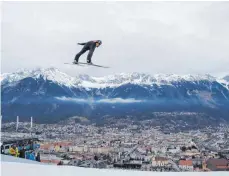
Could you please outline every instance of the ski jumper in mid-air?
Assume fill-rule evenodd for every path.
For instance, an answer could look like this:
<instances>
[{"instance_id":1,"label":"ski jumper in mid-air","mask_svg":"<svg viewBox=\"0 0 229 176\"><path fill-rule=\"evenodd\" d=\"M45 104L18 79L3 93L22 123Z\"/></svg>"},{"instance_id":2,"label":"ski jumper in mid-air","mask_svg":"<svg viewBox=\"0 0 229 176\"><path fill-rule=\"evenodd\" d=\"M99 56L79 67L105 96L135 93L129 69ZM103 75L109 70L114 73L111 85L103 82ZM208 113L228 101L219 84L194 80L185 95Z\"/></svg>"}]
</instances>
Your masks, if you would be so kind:
<instances>
[{"instance_id":1,"label":"ski jumper in mid-air","mask_svg":"<svg viewBox=\"0 0 229 176\"><path fill-rule=\"evenodd\" d=\"M94 40L96 41L91 41L84 43L77 43L80 45L84 45L81 51L77 54L76 53L75 59L73 63L76 64L78 64L79 58L79 57L87 51L89 51L87 58L87 62L88 64L92 64L91 59L94 51L96 47L99 47L102 43L102 41L100 40Z\"/></svg>"}]
</instances>

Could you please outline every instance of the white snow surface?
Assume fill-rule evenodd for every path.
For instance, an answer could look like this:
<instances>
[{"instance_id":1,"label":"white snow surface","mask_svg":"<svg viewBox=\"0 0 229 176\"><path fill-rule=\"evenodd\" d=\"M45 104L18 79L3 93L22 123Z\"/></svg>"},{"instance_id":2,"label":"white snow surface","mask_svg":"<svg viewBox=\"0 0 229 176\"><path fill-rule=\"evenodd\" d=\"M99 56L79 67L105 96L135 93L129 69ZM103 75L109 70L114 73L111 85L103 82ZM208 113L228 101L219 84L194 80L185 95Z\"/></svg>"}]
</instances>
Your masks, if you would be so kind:
<instances>
[{"instance_id":1,"label":"white snow surface","mask_svg":"<svg viewBox=\"0 0 229 176\"><path fill-rule=\"evenodd\" d=\"M70 166L43 165L39 164L33 164L17 162L11 162L1 161L1 175L4 176L13 176L17 175L30 176L74 176L78 175L83 176L117 176L185 176L219 176L217 175L223 176L227 176L229 172L184 172L161 172L139 171L127 170L105 169L83 168L80 167Z\"/></svg>"},{"instance_id":2,"label":"white snow surface","mask_svg":"<svg viewBox=\"0 0 229 176\"><path fill-rule=\"evenodd\" d=\"M223 78L218 79L218 82L228 89L229 89L229 75L227 76L226 76Z\"/></svg>"},{"instance_id":3,"label":"white snow surface","mask_svg":"<svg viewBox=\"0 0 229 176\"><path fill-rule=\"evenodd\" d=\"M188 81L197 82L201 80L216 81L217 79L209 74L201 75L187 75L165 74L161 74L151 75L143 73L135 73L137 72L129 73L122 73L100 77L94 77L86 75L79 75L75 77L66 74L62 72L55 68L47 68L49 69L37 68L39 69L28 70L24 69L13 73L7 73L1 74L1 83L4 84L6 83L14 85L17 82L25 78L30 77L35 79L41 77L46 80L49 80L59 84L71 87L99 88L112 87L117 87L127 83L142 85L150 85L154 84L161 85L169 85L173 82Z\"/></svg>"},{"instance_id":4,"label":"white snow surface","mask_svg":"<svg viewBox=\"0 0 229 176\"><path fill-rule=\"evenodd\" d=\"M14 162L19 163L34 164L43 164L44 166L44 164L39 162L26 159L19 158L10 156L11 155L5 155L1 154L1 162Z\"/></svg>"},{"instance_id":5,"label":"white snow surface","mask_svg":"<svg viewBox=\"0 0 229 176\"><path fill-rule=\"evenodd\" d=\"M46 80L50 80L54 82L59 84L68 86L70 87L75 86L80 83L78 81L78 80L62 72L55 68L51 68L45 69L40 68L31 70L22 69L16 72L9 74L10 73L2 74L1 77L1 81L3 85L5 82L12 83L19 81L28 77L35 78L35 79L41 77Z\"/></svg>"}]
</instances>

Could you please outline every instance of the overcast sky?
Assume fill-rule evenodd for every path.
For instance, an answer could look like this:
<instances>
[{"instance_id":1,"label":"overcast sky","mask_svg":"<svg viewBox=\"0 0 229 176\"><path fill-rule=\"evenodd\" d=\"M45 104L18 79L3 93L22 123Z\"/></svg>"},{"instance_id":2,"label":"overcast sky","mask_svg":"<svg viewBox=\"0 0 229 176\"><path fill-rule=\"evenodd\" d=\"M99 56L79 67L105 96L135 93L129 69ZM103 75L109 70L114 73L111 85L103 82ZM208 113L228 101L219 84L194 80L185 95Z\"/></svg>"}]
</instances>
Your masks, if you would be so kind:
<instances>
[{"instance_id":1,"label":"overcast sky","mask_svg":"<svg viewBox=\"0 0 229 176\"><path fill-rule=\"evenodd\" d=\"M143 72L153 74L164 73L187 74L200 74L209 73L213 75L221 75L229 73L229 2L115 2L111 3L105 2L32 2L4 2L3 6L2 21L2 72L13 72L21 68L51 67L55 67L66 73L74 76L80 73L85 73L95 76L99 76L122 72ZM94 63L112 67L109 69L105 69L94 67L84 67L65 65L64 62L72 62L76 53L80 51L81 47L77 42L83 42L98 39L103 40L103 45L95 50L92 60ZM81 56L80 61L86 61L87 52L85 55Z\"/></svg>"}]
</instances>

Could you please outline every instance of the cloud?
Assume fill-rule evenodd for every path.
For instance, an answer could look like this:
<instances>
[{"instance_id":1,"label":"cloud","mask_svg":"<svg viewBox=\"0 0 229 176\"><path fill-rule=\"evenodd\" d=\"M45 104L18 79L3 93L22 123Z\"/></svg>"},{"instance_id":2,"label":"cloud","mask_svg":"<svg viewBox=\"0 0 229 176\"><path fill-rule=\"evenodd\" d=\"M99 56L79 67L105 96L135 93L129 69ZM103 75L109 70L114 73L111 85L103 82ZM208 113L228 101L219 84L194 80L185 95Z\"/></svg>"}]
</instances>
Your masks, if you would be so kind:
<instances>
[{"instance_id":1,"label":"cloud","mask_svg":"<svg viewBox=\"0 0 229 176\"><path fill-rule=\"evenodd\" d=\"M73 98L67 97L54 97L58 100L63 101L73 102L80 103L87 103L90 102L86 99Z\"/></svg>"},{"instance_id":2,"label":"cloud","mask_svg":"<svg viewBox=\"0 0 229 176\"><path fill-rule=\"evenodd\" d=\"M137 100L132 98L126 99L119 98L103 99L98 100L90 99L81 99L77 98L63 97L54 97L57 99L62 101L66 101L80 103L86 103L90 104L95 103L115 103L113 104L118 103L137 103L144 102L144 100Z\"/></svg>"},{"instance_id":3,"label":"cloud","mask_svg":"<svg viewBox=\"0 0 229 176\"><path fill-rule=\"evenodd\" d=\"M219 72L228 72L229 59L229 53L228 49L229 43L229 2L142 2L67 2L63 3L55 2L3 2L2 35L2 72L12 72L19 68L50 67L56 67L62 71L74 76L80 74L88 74L92 76L102 76L122 72L144 72L152 74L160 73L191 74L202 74L206 73L215 74L219 74ZM92 62L112 67L109 69L103 69L95 67L79 67L62 64L66 62L72 62L75 55L81 48L77 43L101 38L103 45L95 50ZM81 62L86 60L86 54L80 58Z\"/></svg>"},{"instance_id":4,"label":"cloud","mask_svg":"<svg viewBox=\"0 0 229 176\"><path fill-rule=\"evenodd\" d=\"M137 100L132 98L126 99L118 98L114 98L112 99L103 99L96 101L99 103L137 103L144 102L144 100Z\"/></svg>"}]
</instances>

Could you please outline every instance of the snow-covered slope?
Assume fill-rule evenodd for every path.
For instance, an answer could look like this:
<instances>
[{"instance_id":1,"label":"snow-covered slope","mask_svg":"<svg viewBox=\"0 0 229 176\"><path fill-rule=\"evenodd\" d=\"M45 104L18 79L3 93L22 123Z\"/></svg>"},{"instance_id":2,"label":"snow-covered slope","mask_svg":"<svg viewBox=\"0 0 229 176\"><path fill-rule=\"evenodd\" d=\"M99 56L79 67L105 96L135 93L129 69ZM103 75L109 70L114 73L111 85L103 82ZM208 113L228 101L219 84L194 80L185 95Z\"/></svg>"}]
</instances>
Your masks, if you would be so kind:
<instances>
[{"instance_id":1,"label":"snow-covered slope","mask_svg":"<svg viewBox=\"0 0 229 176\"><path fill-rule=\"evenodd\" d=\"M33 164L46 165L48 164L37 162L38 161L27 160L29 159L24 159L16 157L14 157L9 155L5 155L1 154L1 162L13 162L20 163Z\"/></svg>"},{"instance_id":2,"label":"snow-covered slope","mask_svg":"<svg viewBox=\"0 0 229 176\"><path fill-rule=\"evenodd\" d=\"M222 78L218 79L219 84L220 83L228 89L229 89L229 75L227 76L226 76Z\"/></svg>"},{"instance_id":3,"label":"snow-covered slope","mask_svg":"<svg viewBox=\"0 0 229 176\"><path fill-rule=\"evenodd\" d=\"M123 170L105 169L83 168L71 166L54 166L48 165L30 164L11 162L1 162L1 175L4 176L13 176L17 175L30 176L51 176L49 175L58 176L73 176L77 175L82 176L118 176L116 175L123 176L184 176L182 175L189 176L219 176L217 175L223 176L227 176L229 172L184 172L186 173L180 172L157 172L143 171Z\"/></svg>"},{"instance_id":4,"label":"snow-covered slope","mask_svg":"<svg viewBox=\"0 0 229 176\"><path fill-rule=\"evenodd\" d=\"M68 75L59 71L59 70L55 68L51 68L45 69L40 68L38 69L28 70L24 69L10 74L11 73L2 74L1 76L1 80L2 84L6 84L6 83L10 85L12 83L14 83L23 79L30 77L35 79L41 77L46 80L50 80L54 82L62 85L71 86L77 86L80 82L81 81Z\"/></svg>"},{"instance_id":5,"label":"snow-covered slope","mask_svg":"<svg viewBox=\"0 0 229 176\"><path fill-rule=\"evenodd\" d=\"M123 73L101 77L91 77L87 75L79 75L75 77L70 76L62 72L55 68L50 68L46 69L22 70L13 73L1 74L1 80L2 84L9 84L14 83L28 77L35 78L43 77L43 78L65 86L73 87L82 86L80 87L94 88L117 87L128 83L132 84L145 85L150 85L154 84L159 85L169 85L173 82L189 81L193 82L197 82L201 80L207 80L211 82L216 80L216 78L210 75L186 75L164 74L159 74L152 76L148 74L140 73L132 72L134 73Z\"/></svg>"},{"instance_id":6,"label":"snow-covered slope","mask_svg":"<svg viewBox=\"0 0 229 176\"><path fill-rule=\"evenodd\" d=\"M106 87L108 86L112 87L116 87L121 85L131 83L131 84L148 85L156 84L159 85L167 85L172 83L170 82L190 81L197 81L204 80L213 81L217 80L213 77L209 75L182 75L184 76L173 74L157 74L153 76L149 75L150 74L138 73L134 72L132 73L122 73L113 75L109 75L104 77L97 78L95 77L91 77L92 79L93 80L102 87Z\"/></svg>"}]
</instances>

